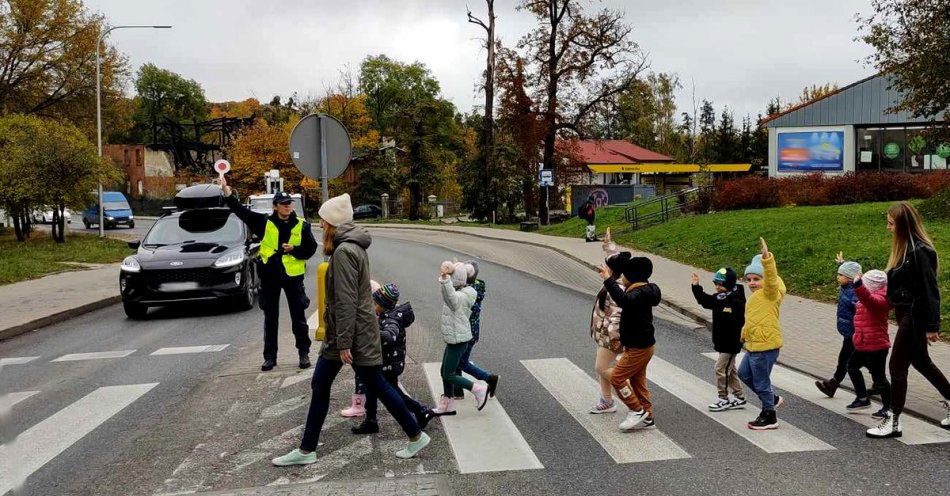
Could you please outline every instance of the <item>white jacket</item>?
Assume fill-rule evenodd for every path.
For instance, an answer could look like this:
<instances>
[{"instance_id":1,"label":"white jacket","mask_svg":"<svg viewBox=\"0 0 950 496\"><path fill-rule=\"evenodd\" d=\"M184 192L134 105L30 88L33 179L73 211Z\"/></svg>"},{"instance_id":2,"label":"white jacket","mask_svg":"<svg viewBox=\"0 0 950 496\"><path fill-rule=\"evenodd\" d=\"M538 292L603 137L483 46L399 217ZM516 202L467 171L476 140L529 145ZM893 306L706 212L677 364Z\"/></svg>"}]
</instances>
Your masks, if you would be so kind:
<instances>
[{"instance_id":1,"label":"white jacket","mask_svg":"<svg viewBox=\"0 0 950 496\"><path fill-rule=\"evenodd\" d=\"M473 306L477 297L476 291L468 285L457 290L453 287L451 278L445 278L440 281L443 304L441 320L441 330L444 341L448 344L455 344L467 342L472 339L472 335L470 319Z\"/></svg>"}]
</instances>

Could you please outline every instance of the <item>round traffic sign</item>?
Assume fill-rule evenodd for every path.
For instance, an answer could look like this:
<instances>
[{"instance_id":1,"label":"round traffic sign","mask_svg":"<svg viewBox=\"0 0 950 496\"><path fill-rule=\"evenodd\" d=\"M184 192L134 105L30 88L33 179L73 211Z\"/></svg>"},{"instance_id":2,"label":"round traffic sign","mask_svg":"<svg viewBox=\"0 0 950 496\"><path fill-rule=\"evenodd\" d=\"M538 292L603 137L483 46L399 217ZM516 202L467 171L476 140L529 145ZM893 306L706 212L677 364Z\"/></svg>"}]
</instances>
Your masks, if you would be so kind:
<instances>
[{"instance_id":1,"label":"round traffic sign","mask_svg":"<svg viewBox=\"0 0 950 496\"><path fill-rule=\"evenodd\" d=\"M225 173L229 172L231 168L230 163L224 159L220 159L215 162L213 166L215 171L220 175L224 175Z\"/></svg>"},{"instance_id":2,"label":"round traffic sign","mask_svg":"<svg viewBox=\"0 0 950 496\"><path fill-rule=\"evenodd\" d=\"M292 160L301 173L312 179L319 180L321 176L321 157L325 152L326 168L328 179L333 179L339 176L344 172L350 161L352 148L349 134L341 122L331 116L324 114L310 114L299 121L293 129L289 147ZM321 137L321 131L326 135ZM321 149L325 144L325 150Z\"/></svg>"}]
</instances>

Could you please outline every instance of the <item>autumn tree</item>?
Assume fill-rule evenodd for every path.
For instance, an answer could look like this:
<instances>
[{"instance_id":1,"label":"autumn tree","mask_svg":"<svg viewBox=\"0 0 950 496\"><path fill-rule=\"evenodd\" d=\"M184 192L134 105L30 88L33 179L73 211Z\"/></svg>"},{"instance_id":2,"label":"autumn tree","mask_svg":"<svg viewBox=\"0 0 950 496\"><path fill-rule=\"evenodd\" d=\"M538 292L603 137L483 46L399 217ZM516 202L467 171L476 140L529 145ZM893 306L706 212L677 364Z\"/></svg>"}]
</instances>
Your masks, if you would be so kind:
<instances>
[{"instance_id":1,"label":"autumn tree","mask_svg":"<svg viewBox=\"0 0 950 496\"><path fill-rule=\"evenodd\" d=\"M23 113L68 120L81 128L88 137L95 137L95 61L96 49L101 50L101 65L103 108L103 118L107 127L116 115L111 109L111 102L122 95L121 87L127 71L124 57L104 42L102 48L96 46L98 36L106 21L101 15L90 13L81 0L0 0L0 114Z\"/></svg>"},{"instance_id":2,"label":"autumn tree","mask_svg":"<svg viewBox=\"0 0 950 496\"><path fill-rule=\"evenodd\" d=\"M189 122L194 123L208 119L209 106L200 84L193 80L187 80L178 74L151 64L145 64L139 69L135 83L137 104L133 117L134 123L133 134L139 142L148 140L152 143L168 142L171 137L163 133L158 125L166 120L177 123Z\"/></svg>"},{"instance_id":3,"label":"autumn tree","mask_svg":"<svg viewBox=\"0 0 950 496\"><path fill-rule=\"evenodd\" d=\"M542 159L543 168L553 170L555 165L556 140L563 131L572 131L576 134L584 134L579 127L587 115L606 99L629 88L646 65L646 59L639 47L630 37L632 27L625 23L623 12L605 9L587 16L579 0L522 0L519 8L533 14L538 26L521 39L518 45L533 68L526 73L533 75L529 82L541 107L546 128L543 142ZM546 205L541 205L540 216L542 223L547 224L549 219Z\"/></svg>"},{"instance_id":4,"label":"autumn tree","mask_svg":"<svg viewBox=\"0 0 950 496\"><path fill-rule=\"evenodd\" d=\"M897 111L903 110L917 116L933 118L950 108L950 74L950 31L947 27L950 16L950 2L930 0L871 0L872 13L868 16L857 16L856 20L859 26L860 39L876 50L866 60L879 71L890 77L894 88L902 92L904 98L891 109Z\"/></svg>"},{"instance_id":5,"label":"autumn tree","mask_svg":"<svg viewBox=\"0 0 950 496\"><path fill-rule=\"evenodd\" d=\"M316 182L306 180L292 162L289 152L289 137L296 120L291 120L282 125L273 125L262 119L258 119L253 126L244 129L226 148L227 155L232 164L229 181L237 189L245 194L251 194L262 190L264 172L274 169L278 170L285 183L285 190L305 194L310 202L320 197Z\"/></svg>"}]
</instances>

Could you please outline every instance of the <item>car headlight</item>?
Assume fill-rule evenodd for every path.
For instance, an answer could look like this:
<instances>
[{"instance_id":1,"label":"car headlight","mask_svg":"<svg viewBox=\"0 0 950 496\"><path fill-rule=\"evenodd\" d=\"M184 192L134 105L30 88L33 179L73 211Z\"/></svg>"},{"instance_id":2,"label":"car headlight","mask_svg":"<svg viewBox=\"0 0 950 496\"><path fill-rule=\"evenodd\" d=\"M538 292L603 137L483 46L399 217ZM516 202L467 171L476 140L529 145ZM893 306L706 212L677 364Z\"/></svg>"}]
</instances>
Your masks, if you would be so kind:
<instances>
[{"instance_id":1,"label":"car headlight","mask_svg":"<svg viewBox=\"0 0 950 496\"><path fill-rule=\"evenodd\" d=\"M241 263L245 260L245 256L243 251L235 251L219 257L214 263L214 266L219 268L235 266Z\"/></svg>"},{"instance_id":2,"label":"car headlight","mask_svg":"<svg viewBox=\"0 0 950 496\"><path fill-rule=\"evenodd\" d=\"M134 217L131 213L128 217L128 219L132 220L133 218L134 220Z\"/></svg>"},{"instance_id":3,"label":"car headlight","mask_svg":"<svg viewBox=\"0 0 950 496\"><path fill-rule=\"evenodd\" d=\"M127 256L123 261L120 267L122 271L129 272L141 272L141 267L136 257L134 256Z\"/></svg>"},{"instance_id":4,"label":"car headlight","mask_svg":"<svg viewBox=\"0 0 950 496\"><path fill-rule=\"evenodd\" d=\"M114 220L114 217L110 216L105 216L106 220Z\"/></svg>"}]
</instances>

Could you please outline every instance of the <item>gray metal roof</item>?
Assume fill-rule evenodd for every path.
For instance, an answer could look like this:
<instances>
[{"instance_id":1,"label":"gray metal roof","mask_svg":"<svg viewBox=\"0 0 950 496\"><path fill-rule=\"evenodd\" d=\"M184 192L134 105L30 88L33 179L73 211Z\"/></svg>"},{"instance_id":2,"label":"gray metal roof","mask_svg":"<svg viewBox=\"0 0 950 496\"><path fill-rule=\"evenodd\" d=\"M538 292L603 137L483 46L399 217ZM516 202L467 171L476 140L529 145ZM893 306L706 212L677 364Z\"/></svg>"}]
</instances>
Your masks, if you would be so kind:
<instances>
[{"instance_id":1,"label":"gray metal roof","mask_svg":"<svg viewBox=\"0 0 950 496\"><path fill-rule=\"evenodd\" d=\"M901 99L901 92L890 88L890 77L881 75L876 75L849 85L823 98L801 105L765 121L768 127L799 127L812 126L923 123L930 119L914 116L907 112L889 113L885 110ZM936 119L941 120L945 119L946 112L942 112Z\"/></svg>"}]
</instances>

